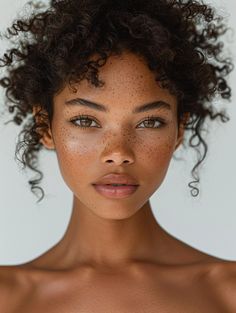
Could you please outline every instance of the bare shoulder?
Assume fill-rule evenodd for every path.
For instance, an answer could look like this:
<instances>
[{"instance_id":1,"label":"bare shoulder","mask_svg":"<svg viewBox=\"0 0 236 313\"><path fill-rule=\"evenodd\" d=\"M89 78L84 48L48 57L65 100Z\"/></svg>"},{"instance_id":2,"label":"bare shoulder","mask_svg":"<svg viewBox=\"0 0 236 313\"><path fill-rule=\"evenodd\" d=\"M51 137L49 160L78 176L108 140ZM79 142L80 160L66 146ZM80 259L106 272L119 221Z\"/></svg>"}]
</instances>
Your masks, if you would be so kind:
<instances>
[{"instance_id":1,"label":"bare shoulder","mask_svg":"<svg viewBox=\"0 0 236 313\"><path fill-rule=\"evenodd\" d=\"M19 304L26 289L27 283L27 275L25 275L25 272L21 266L15 265L17 266L0 266L0 312L13 312L15 307Z\"/></svg>"},{"instance_id":2,"label":"bare shoulder","mask_svg":"<svg viewBox=\"0 0 236 313\"><path fill-rule=\"evenodd\" d=\"M11 296L14 292L15 288L17 288L17 274L16 267L12 266L0 266L0 311L3 312L7 309L6 308L7 304L9 304L9 300Z\"/></svg>"},{"instance_id":3,"label":"bare shoulder","mask_svg":"<svg viewBox=\"0 0 236 313\"><path fill-rule=\"evenodd\" d=\"M184 255L184 260L185 261L181 260L181 264L184 263L182 268L184 273L188 272L188 281L198 288L198 290L202 292L203 290L207 298L212 297L213 301L219 304L222 309L224 313L232 313L236 312L236 261L231 261L219 258L208 254L190 246L183 242L177 244L179 244L181 248L181 255Z\"/></svg>"},{"instance_id":4,"label":"bare shoulder","mask_svg":"<svg viewBox=\"0 0 236 313\"><path fill-rule=\"evenodd\" d=\"M228 261L222 260L218 261L210 262L204 266L205 270L202 272L209 286L213 291L218 299L220 300L222 304L225 308L225 312L236 312L236 261Z\"/></svg>"},{"instance_id":5,"label":"bare shoulder","mask_svg":"<svg viewBox=\"0 0 236 313\"><path fill-rule=\"evenodd\" d=\"M17 280L18 267L16 266L0 266L0 285L1 291L7 291L8 289L10 290L16 286Z\"/></svg>"}]
</instances>

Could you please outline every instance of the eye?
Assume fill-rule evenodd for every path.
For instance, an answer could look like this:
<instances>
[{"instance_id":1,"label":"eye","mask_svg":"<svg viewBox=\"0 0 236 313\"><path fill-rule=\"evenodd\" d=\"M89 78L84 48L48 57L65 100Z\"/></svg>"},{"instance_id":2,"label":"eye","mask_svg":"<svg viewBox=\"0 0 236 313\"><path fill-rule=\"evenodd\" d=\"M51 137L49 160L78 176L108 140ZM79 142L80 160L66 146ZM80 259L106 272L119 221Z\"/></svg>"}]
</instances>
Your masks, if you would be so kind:
<instances>
[{"instance_id":1,"label":"eye","mask_svg":"<svg viewBox=\"0 0 236 313\"><path fill-rule=\"evenodd\" d=\"M150 127L140 127L143 128L160 128L164 126L165 126L166 122L162 119L158 117L154 116L148 116L147 119L146 119L141 123L139 125L143 123L148 122L146 125L149 125ZM151 126L155 125L156 121L158 125L159 122L159 126L155 127L153 127Z\"/></svg>"},{"instance_id":2,"label":"eye","mask_svg":"<svg viewBox=\"0 0 236 313\"><path fill-rule=\"evenodd\" d=\"M85 115L80 115L70 120L70 122L74 124L75 126L80 128L83 129L94 127L95 126L91 126L91 122L93 122L98 123L93 119L89 118L89 116ZM140 127L143 128L150 128L157 129L163 127L166 123L164 120L158 117L154 116L148 116L144 121L139 124L139 125L144 123L149 126L145 127ZM159 126L153 127L151 127L155 125L155 123L159 124ZM78 120L80 123L80 125L78 125ZM82 126L81 124L82 122Z\"/></svg>"},{"instance_id":3,"label":"eye","mask_svg":"<svg viewBox=\"0 0 236 313\"><path fill-rule=\"evenodd\" d=\"M86 128L90 128L91 121L92 122L94 122L94 120L90 118L86 115L81 115L77 116L76 118L74 118L71 120L69 121L71 122L77 127L84 129ZM77 121L81 121L80 122L82 121L82 126L77 124ZM86 126L83 126L84 125Z\"/></svg>"}]
</instances>

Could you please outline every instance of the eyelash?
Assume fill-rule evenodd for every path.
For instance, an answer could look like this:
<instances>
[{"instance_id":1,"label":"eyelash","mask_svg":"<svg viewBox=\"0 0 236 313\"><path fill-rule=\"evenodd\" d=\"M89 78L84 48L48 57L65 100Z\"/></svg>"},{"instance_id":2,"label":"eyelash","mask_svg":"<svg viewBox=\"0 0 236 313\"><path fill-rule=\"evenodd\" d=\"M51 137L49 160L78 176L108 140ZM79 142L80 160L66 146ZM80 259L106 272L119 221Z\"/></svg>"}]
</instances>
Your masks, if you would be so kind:
<instances>
[{"instance_id":1,"label":"eyelash","mask_svg":"<svg viewBox=\"0 0 236 313\"><path fill-rule=\"evenodd\" d=\"M69 121L77 127L81 128L82 129L93 128L95 127L85 126L80 126L76 124L76 121L86 120L87 121L93 121L97 122L95 120L91 118L87 115L79 115ZM166 122L160 118L152 115L150 116L149 116L144 120L140 123L140 124L146 121L156 121L160 122L161 125L158 127L140 127L142 128L159 129L165 126Z\"/></svg>"}]
</instances>

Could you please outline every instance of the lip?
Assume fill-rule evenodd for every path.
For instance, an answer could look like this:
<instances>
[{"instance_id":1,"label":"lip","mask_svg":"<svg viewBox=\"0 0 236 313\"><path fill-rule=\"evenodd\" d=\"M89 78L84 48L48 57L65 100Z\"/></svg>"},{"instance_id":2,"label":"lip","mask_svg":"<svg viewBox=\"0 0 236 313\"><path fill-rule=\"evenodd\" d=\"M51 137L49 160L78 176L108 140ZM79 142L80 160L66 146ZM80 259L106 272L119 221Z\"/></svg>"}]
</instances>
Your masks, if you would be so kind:
<instances>
[{"instance_id":1,"label":"lip","mask_svg":"<svg viewBox=\"0 0 236 313\"><path fill-rule=\"evenodd\" d=\"M111 198L124 198L129 196L135 192L138 188L140 186L136 185L118 186L116 187L109 185L93 184L94 187L97 192L106 197Z\"/></svg>"},{"instance_id":2,"label":"lip","mask_svg":"<svg viewBox=\"0 0 236 313\"><path fill-rule=\"evenodd\" d=\"M121 184L137 186L139 185L137 181L133 177L129 175L124 173L122 174L115 173L111 173L104 176L100 179L93 183L93 185L98 185L115 184Z\"/></svg>"}]
</instances>

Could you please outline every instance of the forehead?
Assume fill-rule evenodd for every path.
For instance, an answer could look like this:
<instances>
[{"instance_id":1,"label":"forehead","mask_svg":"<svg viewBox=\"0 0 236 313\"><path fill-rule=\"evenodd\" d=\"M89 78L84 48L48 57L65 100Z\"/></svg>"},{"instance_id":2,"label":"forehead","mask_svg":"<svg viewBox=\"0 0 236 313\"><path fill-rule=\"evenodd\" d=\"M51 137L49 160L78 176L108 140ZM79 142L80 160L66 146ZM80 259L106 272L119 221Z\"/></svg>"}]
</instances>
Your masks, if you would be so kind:
<instances>
[{"instance_id":1,"label":"forehead","mask_svg":"<svg viewBox=\"0 0 236 313\"><path fill-rule=\"evenodd\" d=\"M105 103L118 100L126 103L131 102L132 103L136 102L141 104L147 100L162 99L173 103L177 102L175 96L171 95L167 89L161 88L155 80L155 73L150 70L143 57L130 52L125 51L120 55L113 55L108 58L106 64L98 68L98 76L105 84L101 87L96 87L85 79L79 82L76 86L78 95L89 98L91 100L99 98L100 101ZM67 100L75 95L67 85L60 95Z\"/></svg>"}]
</instances>

